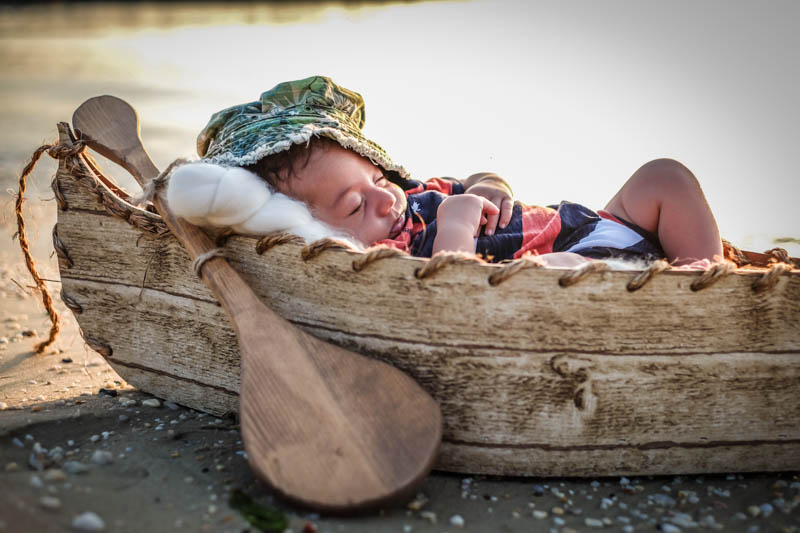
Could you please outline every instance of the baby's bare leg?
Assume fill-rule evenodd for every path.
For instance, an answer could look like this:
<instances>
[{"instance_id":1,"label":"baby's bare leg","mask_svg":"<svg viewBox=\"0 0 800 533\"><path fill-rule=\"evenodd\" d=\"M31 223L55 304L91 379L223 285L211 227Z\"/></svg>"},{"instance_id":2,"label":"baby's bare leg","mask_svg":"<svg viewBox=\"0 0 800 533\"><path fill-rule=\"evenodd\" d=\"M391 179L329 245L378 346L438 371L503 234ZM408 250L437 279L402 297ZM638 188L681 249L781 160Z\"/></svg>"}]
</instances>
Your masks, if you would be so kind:
<instances>
[{"instance_id":1,"label":"baby's bare leg","mask_svg":"<svg viewBox=\"0 0 800 533\"><path fill-rule=\"evenodd\" d=\"M647 163L637 170L605 207L606 211L657 234L668 259L677 265L684 264L700 259L714 260L715 256L722 257L722 246L719 231L714 217L697 180L690 170L679 162L669 159L659 159Z\"/></svg>"}]
</instances>

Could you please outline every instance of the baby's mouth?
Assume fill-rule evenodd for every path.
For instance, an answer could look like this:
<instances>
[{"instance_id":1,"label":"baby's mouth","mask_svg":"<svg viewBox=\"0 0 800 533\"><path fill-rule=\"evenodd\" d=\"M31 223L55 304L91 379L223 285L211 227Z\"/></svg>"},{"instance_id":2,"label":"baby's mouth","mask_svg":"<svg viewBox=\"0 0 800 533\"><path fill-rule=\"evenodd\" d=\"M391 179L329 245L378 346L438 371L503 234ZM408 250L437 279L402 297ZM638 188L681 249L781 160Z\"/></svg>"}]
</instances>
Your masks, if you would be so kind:
<instances>
[{"instance_id":1,"label":"baby's mouth","mask_svg":"<svg viewBox=\"0 0 800 533\"><path fill-rule=\"evenodd\" d=\"M405 213L401 212L397 218L392 226L389 234L389 238L393 239L397 237L403 229L405 221Z\"/></svg>"}]
</instances>

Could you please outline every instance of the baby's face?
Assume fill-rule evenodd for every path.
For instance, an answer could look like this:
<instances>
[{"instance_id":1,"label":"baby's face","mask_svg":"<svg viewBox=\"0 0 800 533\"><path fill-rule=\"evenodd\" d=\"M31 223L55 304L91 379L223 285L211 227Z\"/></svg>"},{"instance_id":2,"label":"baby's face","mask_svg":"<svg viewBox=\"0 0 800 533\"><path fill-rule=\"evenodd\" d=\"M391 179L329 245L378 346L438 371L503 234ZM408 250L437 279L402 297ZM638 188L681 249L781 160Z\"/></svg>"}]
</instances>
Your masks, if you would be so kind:
<instances>
[{"instance_id":1,"label":"baby's face","mask_svg":"<svg viewBox=\"0 0 800 533\"><path fill-rule=\"evenodd\" d=\"M332 227L345 231L366 245L370 245L380 240L396 237L402 230L406 208L406 199L402 189L385 178L381 169L356 153L335 144L325 148L313 150L306 166L298 171L291 179L278 185L280 191L309 205L314 216Z\"/></svg>"}]
</instances>

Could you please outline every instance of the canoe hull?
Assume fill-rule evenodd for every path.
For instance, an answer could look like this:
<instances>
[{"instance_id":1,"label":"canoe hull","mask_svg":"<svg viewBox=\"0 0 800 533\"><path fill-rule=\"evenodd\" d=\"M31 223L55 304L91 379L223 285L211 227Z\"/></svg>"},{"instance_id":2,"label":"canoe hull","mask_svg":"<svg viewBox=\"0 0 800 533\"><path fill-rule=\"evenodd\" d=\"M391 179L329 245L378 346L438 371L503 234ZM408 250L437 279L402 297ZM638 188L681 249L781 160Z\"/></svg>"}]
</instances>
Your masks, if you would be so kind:
<instances>
[{"instance_id":1,"label":"canoe hull","mask_svg":"<svg viewBox=\"0 0 800 533\"><path fill-rule=\"evenodd\" d=\"M454 264L423 280L414 275L426 260L407 257L384 259L356 272L353 252L333 249L305 262L299 244L282 244L258 255L253 238L235 237L226 244L226 255L258 295L278 313L313 335L392 363L416 379L441 405L445 423L443 444L437 468L450 471L504 475L583 476L782 470L800 469L800 271L783 275L772 289L756 294L751 287L759 272L737 272L698 292L689 288L697 273L663 272L635 293L625 290L631 272L599 272L568 288L558 286L563 270L525 269L499 285L489 285L487 276L500 266ZM174 238L141 231L107 209L67 173L60 170L57 181L67 208L59 211L56 232L63 249L59 262L63 287L87 341L132 385L157 396L218 415L238 411L239 355L234 332L213 296L192 272L189 256Z\"/></svg>"}]
</instances>

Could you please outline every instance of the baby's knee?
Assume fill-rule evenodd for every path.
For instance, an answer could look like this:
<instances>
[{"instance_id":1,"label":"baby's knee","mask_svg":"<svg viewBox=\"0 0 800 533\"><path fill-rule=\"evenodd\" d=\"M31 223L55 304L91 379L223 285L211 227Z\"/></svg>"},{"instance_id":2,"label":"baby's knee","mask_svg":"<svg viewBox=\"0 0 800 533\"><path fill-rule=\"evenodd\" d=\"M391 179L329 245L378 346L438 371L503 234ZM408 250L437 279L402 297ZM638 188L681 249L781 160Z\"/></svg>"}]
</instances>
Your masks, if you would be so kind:
<instances>
[{"instance_id":1,"label":"baby's knee","mask_svg":"<svg viewBox=\"0 0 800 533\"><path fill-rule=\"evenodd\" d=\"M642 166L636 173L642 179L647 181L649 186L672 191L696 191L700 189L699 182L692 172L684 165L676 160L668 158L659 158L651 161Z\"/></svg>"}]
</instances>

